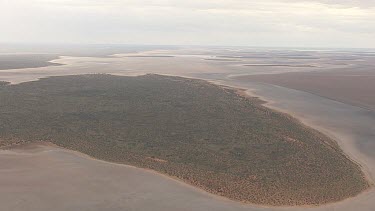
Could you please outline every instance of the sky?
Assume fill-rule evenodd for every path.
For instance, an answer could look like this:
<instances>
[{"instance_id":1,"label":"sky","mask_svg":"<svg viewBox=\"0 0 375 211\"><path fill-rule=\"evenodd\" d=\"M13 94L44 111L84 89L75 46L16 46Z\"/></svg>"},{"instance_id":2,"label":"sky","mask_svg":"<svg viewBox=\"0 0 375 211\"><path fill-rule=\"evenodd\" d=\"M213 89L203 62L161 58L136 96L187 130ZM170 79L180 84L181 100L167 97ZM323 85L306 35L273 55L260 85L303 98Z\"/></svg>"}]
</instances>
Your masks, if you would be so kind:
<instances>
[{"instance_id":1,"label":"sky","mask_svg":"<svg viewBox=\"0 0 375 211\"><path fill-rule=\"evenodd\" d=\"M70 43L93 44L144 44L167 45L209 45L232 46L296 47L331 47L354 48L375 48L375 0L223 0L0 0L0 43Z\"/></svg>"}]
</instances>

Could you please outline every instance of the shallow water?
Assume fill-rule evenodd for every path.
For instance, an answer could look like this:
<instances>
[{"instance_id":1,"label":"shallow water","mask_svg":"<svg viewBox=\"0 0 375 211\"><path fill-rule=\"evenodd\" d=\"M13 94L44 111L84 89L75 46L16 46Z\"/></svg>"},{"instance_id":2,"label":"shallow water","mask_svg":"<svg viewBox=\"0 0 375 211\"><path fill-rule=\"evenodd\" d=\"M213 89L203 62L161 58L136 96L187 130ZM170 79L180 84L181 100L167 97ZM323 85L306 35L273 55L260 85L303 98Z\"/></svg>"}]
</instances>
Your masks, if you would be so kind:
<instances>
[{"instance_id":1,"label":"shallow water","mask_svg":"<svg viewBox=\"0 0 375 211\"><path fill-rule=\"evenodd\" d=\"M44 210L57 207L62 210L208 210L299 210L303 208L272 208L244 205L214 196L167 178L143 170L110 164L84 158L73 153L58 149L49 149L53 151L23 154L0 153L0 171L5 173L0 175L0 185L6 185L0 191L0 203L8 206L6 210ZM224 61L206 60L216 54L212 52L204 54L192 50L186 51L155 51L139 55L172 55L176 57L126 57L134 54L118 55L114 57L99 58L85 57L64 57L55 61L67 65L15 70L0 70L0 79L17 83L33 80L43 77L58 75L68 75L90 73L109 73L121 75L137 75L147 73L154 73L176 75L201 78L219 83L250 89L252 93L260 96L271 102L267 106L287 112L309 125L335 138L344 151L354 160L361 164L370 178L375 176L375 113L304 92L263 84L238 82L229 78L234 75L283 72L294 71L310 71L311 67L292 68L284 67L245 67L241 64L256 63L279 63L286 58L275 59L273 54L267 58L240 58L241 61ZM356 60L341 53L335 56L315 55L311 58L293 59L288 62L316 65L322 71L326 70L354 68L359 65ZM375 210L375 191L371 190L357 197L337 203L310 209L315 210ZM43 183L43 189L38 190ZM27 207L28 202L32 205Z\"/></svg>"}]
</instances>

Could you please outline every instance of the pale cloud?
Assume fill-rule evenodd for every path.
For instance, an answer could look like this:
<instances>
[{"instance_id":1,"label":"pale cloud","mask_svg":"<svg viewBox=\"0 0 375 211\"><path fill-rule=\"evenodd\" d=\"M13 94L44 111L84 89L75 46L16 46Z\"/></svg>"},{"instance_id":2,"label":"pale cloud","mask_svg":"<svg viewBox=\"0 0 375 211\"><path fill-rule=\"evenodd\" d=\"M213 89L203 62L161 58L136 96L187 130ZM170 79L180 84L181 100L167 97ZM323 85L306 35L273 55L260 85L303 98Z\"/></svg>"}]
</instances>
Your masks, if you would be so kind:
<instances>
[{"instance_id":1,"label":"pale cloud","mask_svg":"<svg viewBox=\"0 0 375 211\"><path fill-rule=\"evenodd\" d=\"M237 0L94 0L0 0L0 42L63 42L86 43L173 44L227 45L278 46L375 47L375 10L373 1L359 0L355 1L315 0L306 1L288 0L265 0L261 1Z\"/></svg>"},{"instance_id":2,"label":"pale cloud","mask_svg":"<svg viewBox=\"0 0 375 211\"><path fill-rule=\"evenodd\" d=\"M375 1L371 0L315 0L311 1L305 0L306 1L300 0L285 0L283 1L292 2L316 2L325 4L329 5L333 5L343 7L361 7L366 8L371 7L375 7Z\"/></svg>"}]
</instances>

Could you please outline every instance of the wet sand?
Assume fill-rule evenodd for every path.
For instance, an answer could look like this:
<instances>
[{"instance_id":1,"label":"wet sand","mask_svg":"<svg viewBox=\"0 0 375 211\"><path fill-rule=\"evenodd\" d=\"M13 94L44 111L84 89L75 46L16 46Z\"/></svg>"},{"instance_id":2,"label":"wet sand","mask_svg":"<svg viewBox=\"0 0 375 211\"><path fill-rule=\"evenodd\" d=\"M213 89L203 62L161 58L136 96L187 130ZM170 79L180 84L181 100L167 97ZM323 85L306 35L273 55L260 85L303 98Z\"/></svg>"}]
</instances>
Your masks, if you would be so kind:
<instances>
[{"instance_id":1,"label":"wet sand","mask_svg":"<svg viewBox=\"0 0 375 211\"><path fill-rule=\"evenodd\" d=\"M212 58L211 54L200 55L193 51L188 55L184 52L158 52L156 54L176 55L176 57L166 58L151 57L147 58L117 56L106 58L91 58L64 57L56 61L67 65L56 67L50 67L20 70L6 70L0 71L0 80L6 79L14 83L33 80L52 75L67 75L87 73L109 73L121 75L137 75L147 73L156 73L200 78L231 86L249 89L251 94L259 95L271 103L266 105L288 113L296 117L305 123L335 138L344 151L354 160L361 165L369 177L373 179L375 174L375 116L373 112L305 92L276 86L235 80L231 76L297 71L302 72L311 70L313 68L295 68L291 70L285 67L243 67L243 63L249 64L248 60L224 63L219 61L205 60L203 58ZM271 208L246 205L216 197L191 187L163 177L164 183L159 181L159 176L144 170L121 167L123 174L135 174L134 172L147 172L147 182L136 183L143 187L148 186L147 192L135 188L130 192L125 188L134 183L134 181L125 179L116 185L110 186L116 179L116 175L108 175L98 174L98 179L90 174L99 170L95 167L87 173L80 172L81 175L91 175L84 177L81 182L87 185L90 177L98 184L97 190L104 189L93 195L104 193L112 188L114 193L133 194L134 200L139 204L130 203L123 205L121 200L114 201L108 198L108 203L112 206L105 210L133 209L138 210L260 210L299 210L303 208ZM357 197L333 204L308 209L315 210L373 210L375 206L375 192L373 188ZM364 62L357 61L362 54L357 53L352 56L344 54L336 55L336 59L322 58L291 58L302 62L319 60L320 71L333 70L342 71ZM49 155L48 160L55 160L54 156L58 156L62 165L48 165L46 158L39 158L40 163L39 171L49 173L53 166L57 166L62 175L65 171L63 166L69 166L69 162L76 160L81 166L77 164L72 170L85 169L89 162L81 160L69 153L61 153L59 149L41 153ZM84 186L76 186L80 188L67 190L61 197L76 204L71 206L50 200L39 201L39 206L56 204L72 210L77 207L90 209L95 206L103 208L103 205L93 203L91 197L79 199L81 205L71 196L88 194ZM38 181L20 187L12 186L20 191L25 193L24 197L32 197L36 193L29 192L38 190ZM60 183L73 184L79 184L73 172L66 170L65 179ZM5 197L0 199L0 203L12 204L23 203L14 199ZM8 187L7 194L13 193L11 184L19 184L8 180ZM31 174L19 174L22 170L15 170L19 176L34 178ZM45 192L49 192L53 186L52 182L46 184ZM19 163L11 166L16 169L23 166ZM22 208L13 210L44 210ZM90 162L104 164L99 161L90 160ZM7 178L16 178L16 173ZM176 188L172 191L167 187ZM15 155L12 159L17 160ZM33 164L28 156L27 159ZM103 195L98 197L107 198ZM1 165L8 162L3 161ZM161 186L156 185L161 182ZM31 156L39 156L27 154Z\"/></svg>"}]
</instances>

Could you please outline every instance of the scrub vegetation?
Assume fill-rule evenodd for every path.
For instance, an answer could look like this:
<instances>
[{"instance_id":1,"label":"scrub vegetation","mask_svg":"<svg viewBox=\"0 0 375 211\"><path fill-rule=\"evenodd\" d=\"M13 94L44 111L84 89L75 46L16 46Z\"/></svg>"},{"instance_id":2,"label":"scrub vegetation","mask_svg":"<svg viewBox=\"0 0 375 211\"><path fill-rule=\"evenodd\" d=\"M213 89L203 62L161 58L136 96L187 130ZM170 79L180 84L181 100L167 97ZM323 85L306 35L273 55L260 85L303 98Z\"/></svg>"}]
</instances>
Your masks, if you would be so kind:
<instances>
[{"instance_id":1,"label":"scrub vegetation","mask_svg":"<svg viewBox=\"0 0 375 211\"><path fill-rule=\"evenodd\" d=\"M82 75L72 76L52 77L22 84L0 86L0 145L7 146L28 142L47 141L69 149L79 151L96 158L112 162L122 163L144 168L148 168L179 179L212 193L248 203L275 205L314 205L337 201L356 195L369 187L360 168L345 156L335 142L322 134L303 125L289 116L264 107L259 99L244 96L237 90L219 86L200 80L177 77L154 75L127 77L107 75Z\"/></svg>"}]
</instances>

